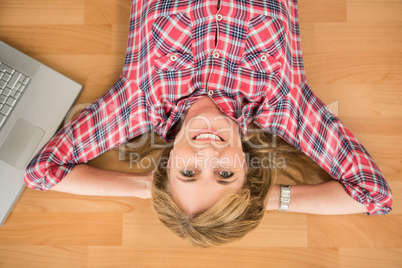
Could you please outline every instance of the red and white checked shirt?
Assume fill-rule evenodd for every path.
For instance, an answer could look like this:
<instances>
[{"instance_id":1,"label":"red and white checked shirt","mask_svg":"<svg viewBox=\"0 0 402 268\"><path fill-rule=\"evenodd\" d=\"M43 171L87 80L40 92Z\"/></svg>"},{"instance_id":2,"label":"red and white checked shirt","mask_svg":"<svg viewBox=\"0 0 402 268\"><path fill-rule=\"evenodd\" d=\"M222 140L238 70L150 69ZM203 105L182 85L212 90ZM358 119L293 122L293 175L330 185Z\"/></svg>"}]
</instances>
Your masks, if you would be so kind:
<instances>
[{"instance_id":1,"label":"red and white checked shirt","mask_svg":"<svg viewBox=\"0 0 402 268\"><path fill-rule=\"evenodd\" d=\"M244 134L252 120L265 131L279 136L309 156L344 186L346 192L359 202L365 204L370 214L386 214L391 211L392 195L389 187L379 169L369 154L358 140L312 91L306 81L300 43L296 0L245 1L241 0L222 0L219 9L216 0L201 0L197 1L179 0L166 1L132 0L129 36L124 68L120 78L106 94L84 110L52 138L32 160L26 170L25 179L27 186L35 189L46 190L58 183L76 164L85 162L145 132L155 131L168 142L174 140L173 126L197 98L209 96L221 110L237 122Z\"/></svg>"}]
</instances>

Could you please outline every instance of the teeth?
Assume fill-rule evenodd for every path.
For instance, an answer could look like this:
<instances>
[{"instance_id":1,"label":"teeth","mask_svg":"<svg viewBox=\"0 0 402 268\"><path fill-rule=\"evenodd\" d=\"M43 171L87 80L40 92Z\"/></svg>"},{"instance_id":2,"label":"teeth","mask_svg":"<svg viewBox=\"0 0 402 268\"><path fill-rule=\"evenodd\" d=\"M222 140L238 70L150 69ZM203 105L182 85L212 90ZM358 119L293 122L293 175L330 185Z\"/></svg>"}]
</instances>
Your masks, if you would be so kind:
<instances>
[{"instance_id":1,"label":"teeth","mask_svg":"<svg viewBox=\"0 0 402 268\"><path fill-rule=\"evenodd\" d=\"M204 133L197 135L195 138L195 140L200 139L213 139L222 141L222 140L218 135L210 133Z\"/></svg>"}]
</instances>

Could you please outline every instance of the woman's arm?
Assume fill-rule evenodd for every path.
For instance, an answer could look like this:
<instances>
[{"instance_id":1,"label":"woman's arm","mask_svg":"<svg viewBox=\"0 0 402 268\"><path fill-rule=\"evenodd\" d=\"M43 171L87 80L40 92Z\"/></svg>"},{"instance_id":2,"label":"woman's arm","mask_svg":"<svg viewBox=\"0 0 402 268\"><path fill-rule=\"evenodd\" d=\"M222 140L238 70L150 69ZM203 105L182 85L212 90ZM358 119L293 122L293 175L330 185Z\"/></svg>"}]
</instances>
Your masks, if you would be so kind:
<instances>
[{"instance_id":1,"label":"woman's arm","mask_svg":"<svg viewBox=\"0 0 402 268\"><path fill-rule=\"evenodd\" d=\"M378 215L387 214L392 210L393 196L388 184L375 162L361 143L341 121L314 93L306 82L296 87L274 108L264 107L256 118L256 122L267 132L277 135L307 155L342 186L345 192L359 203L363 203L366 207L369 215Z\"/></svg>"},{"instance_id":2,"label":"woman's arm","mask_svg":"<svg viewBox=\"0 0 402 268\"><path fill-rule=\"evenodd\" d=\"M289 211L296 212L314 214L330 215L351 214L368 212L365 205L358 202L345 192L341 184L334 180L320 184L314 185L299 185L291 186ZM269 210L278 210L280 202L280 185L275 185L269 197L266 209Z\"/></svg>"},{"instance_id":3,"label":"woman's arm","mask_svg":"<svg viewBox=\"0 0 402 268\"><path fill-rule=\"evenodd\" d=\"M104 95L78 114L72 121L67 124L54 136L47 143L31 161L26 169L25 178L25 182L28 187L39 190L47 190L59 183L65 176L71 172L75 165L85 163L98 156L106 151L116 147L130 139L152 130L151 123L147 114L147 108L145 102L145 97L141 90L131 81L121 77L112 88L107 91Z\"/></svg>"},{"instance_id":4,"label":"woman's arm","mask_svg":"<svg viewBox=\"0 0 402 268\"><path fill-rule=\"evenodd\" d=\"M79 164L74 167L63 179L61 182L49 189L52 190L80 195L103 196L123 196L136 197L145 199L151 197L151 188L153 176L153 173L143 174L136 174L114 171L98 169L84 164Z\"/></svg>"}]
</instances>

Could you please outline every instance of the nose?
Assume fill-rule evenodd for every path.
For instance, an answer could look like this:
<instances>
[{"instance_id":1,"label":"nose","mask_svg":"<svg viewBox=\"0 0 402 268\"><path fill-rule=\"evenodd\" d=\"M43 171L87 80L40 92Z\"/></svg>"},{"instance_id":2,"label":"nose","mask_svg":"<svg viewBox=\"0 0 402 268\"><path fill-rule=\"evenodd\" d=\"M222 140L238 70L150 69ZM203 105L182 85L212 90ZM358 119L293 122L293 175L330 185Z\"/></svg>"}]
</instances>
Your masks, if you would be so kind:
<instances>
[{"instance_id":1,"label":"nose","mask_svg":"<svg viewBox=\"0 0 402 268\"><path fill-rule=\"evenodd\" d=\"M202 168L204 171L216 168L220 166L219 154L220 153L211 146L208 147L200 150L196 153L195 165L200 168L202 165Z\"/></svg>"},{"instance_id":2,"label":"nose","mask_svg":"<svg viewBox=\"0 0 402 268\"><path fill-rule=\"evenodd\" d=\"M199 153L203 154L206 157L210 157L208 158L214 157L218 157L219 155L219 151L217 151L213 146L210 146L203 148L199 150Z\"/></svg>"}]
</instances>

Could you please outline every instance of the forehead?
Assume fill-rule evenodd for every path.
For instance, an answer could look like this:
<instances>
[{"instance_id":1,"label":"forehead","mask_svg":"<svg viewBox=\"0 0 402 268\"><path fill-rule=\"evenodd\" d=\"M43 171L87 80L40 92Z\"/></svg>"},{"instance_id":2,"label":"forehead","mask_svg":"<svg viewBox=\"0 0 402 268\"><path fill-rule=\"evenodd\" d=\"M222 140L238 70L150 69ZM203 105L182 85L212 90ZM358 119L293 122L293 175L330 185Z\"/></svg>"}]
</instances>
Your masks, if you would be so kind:
<instances>
[{"instance_id":1,"label":"forehead","mask_svg":"<svg viewBox=\"0 0 402 268\"><path fill-rule=\"evenodd\" d=\"M179 181L174 174L170 182L170 188L171 194L173 199L176 203L183 211L187 213L192 214L200 213L208 209L218 202L224 195L230 192L234 193L240 191L244 186L244 174L234 183L227 186L220 185L217 183L215 178L208 180L206 176L199 181L200 183L187 183Z\"/></svg>"}]
</instances>

